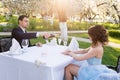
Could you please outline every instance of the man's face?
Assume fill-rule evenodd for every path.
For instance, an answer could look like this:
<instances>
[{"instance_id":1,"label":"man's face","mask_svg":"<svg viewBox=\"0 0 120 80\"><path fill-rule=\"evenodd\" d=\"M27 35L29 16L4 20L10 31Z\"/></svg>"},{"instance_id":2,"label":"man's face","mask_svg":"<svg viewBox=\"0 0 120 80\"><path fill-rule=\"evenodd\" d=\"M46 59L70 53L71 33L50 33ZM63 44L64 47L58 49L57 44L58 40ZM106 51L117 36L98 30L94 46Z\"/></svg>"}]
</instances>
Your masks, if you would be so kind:
<instances>
[{"instance_id":1,"label":"man's face","mask_svg":"<svg viewBox=\"0 0 120 80\"><path fill-rule=\"evenodd\" d=\"M22 21L20 19L19 21L19 25L24 28L27 28L29 25L29 19L25 17L24 17Z\"/></svg>"}]
</instances>

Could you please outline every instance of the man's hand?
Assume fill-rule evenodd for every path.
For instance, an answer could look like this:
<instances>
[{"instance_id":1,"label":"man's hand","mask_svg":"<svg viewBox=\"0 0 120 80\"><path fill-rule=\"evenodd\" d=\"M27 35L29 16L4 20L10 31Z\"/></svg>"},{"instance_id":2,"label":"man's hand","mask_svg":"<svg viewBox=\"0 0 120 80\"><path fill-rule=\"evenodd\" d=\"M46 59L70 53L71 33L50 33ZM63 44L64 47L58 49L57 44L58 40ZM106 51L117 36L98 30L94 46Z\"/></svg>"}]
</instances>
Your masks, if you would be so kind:
<instances>
[{"instance_id":1,"label":"man's hand","mask_svg":"<svg viewBox=\"0 0 120 80\"><path fill-rule=\"evenodd\" d=\"M46 33L44 34L43 35L44 40L45 39L53 37L55 37L55 35L54 34L50 34Z\"/></svg>"},{"instance_id":2,"label":"man's hand","mask_svg":"<svg viewBox=\"0 0 120 80\"><path fill-rule=\"evenodd\" d=\"M50 37L52 35L47 33L46 33L42 35L44 36L43 37L46 39Z\"/></svg>"}]
</instances>

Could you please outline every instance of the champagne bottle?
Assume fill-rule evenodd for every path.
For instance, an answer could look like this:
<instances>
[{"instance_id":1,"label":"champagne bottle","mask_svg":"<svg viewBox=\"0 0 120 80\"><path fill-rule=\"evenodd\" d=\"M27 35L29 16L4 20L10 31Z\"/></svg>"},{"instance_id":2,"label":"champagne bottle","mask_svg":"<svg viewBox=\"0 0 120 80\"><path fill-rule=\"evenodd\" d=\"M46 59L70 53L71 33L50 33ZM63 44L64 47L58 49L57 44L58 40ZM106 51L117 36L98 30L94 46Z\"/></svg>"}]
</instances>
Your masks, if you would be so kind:
<instances>
[{"instance_id":1,"label":"champagne bottle","mask_svg":"<svg viewBox=\"0 0 120 80\"><path fill-rule=\"evenodd\" d=\"M51 38L56 36L53 34L50 34L50 36L48 38ZM45 39L48 39L44 37L46 36L44 36L42 37Z\"/></svg>"}]
</instances>

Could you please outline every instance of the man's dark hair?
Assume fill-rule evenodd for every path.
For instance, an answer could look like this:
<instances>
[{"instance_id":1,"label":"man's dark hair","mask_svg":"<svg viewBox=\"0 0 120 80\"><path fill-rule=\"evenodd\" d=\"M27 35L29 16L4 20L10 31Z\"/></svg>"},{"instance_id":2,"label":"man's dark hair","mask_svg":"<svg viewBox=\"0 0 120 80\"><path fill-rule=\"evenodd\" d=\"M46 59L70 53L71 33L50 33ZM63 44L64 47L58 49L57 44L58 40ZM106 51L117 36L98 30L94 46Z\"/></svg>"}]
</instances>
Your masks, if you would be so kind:
<instances>
[{"instance_id":1,"label":"man's dark hair","mask_svg":"<svg viewBox=\"0 0 120 80\"><path fill-rule=\"evenodd\" d=\"M18 23L19 25L19 20L22 21L25 17L28 18L28 16L26 15L20 15L18 19Z\"/></svg>"}]
</instances>

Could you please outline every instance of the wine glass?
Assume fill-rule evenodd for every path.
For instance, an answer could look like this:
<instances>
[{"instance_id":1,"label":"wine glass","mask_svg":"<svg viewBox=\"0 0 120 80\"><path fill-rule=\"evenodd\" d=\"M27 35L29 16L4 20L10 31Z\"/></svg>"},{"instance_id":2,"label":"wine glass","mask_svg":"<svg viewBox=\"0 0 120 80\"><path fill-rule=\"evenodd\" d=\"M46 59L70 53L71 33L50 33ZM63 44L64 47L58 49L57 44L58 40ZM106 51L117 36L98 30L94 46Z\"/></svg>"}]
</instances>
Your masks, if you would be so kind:
<instances>
[{"instance_id":1,"label":"wine glass","mask_svg":"<svg viewBox=\"0 0 120 80\"><path fill-rule=\"evenodd\" d=\"M23 39L21 44L23 49L23 53L27 52L27 49L29 44L29 40L27 39Z\"/></svg>"}]
</instances>

